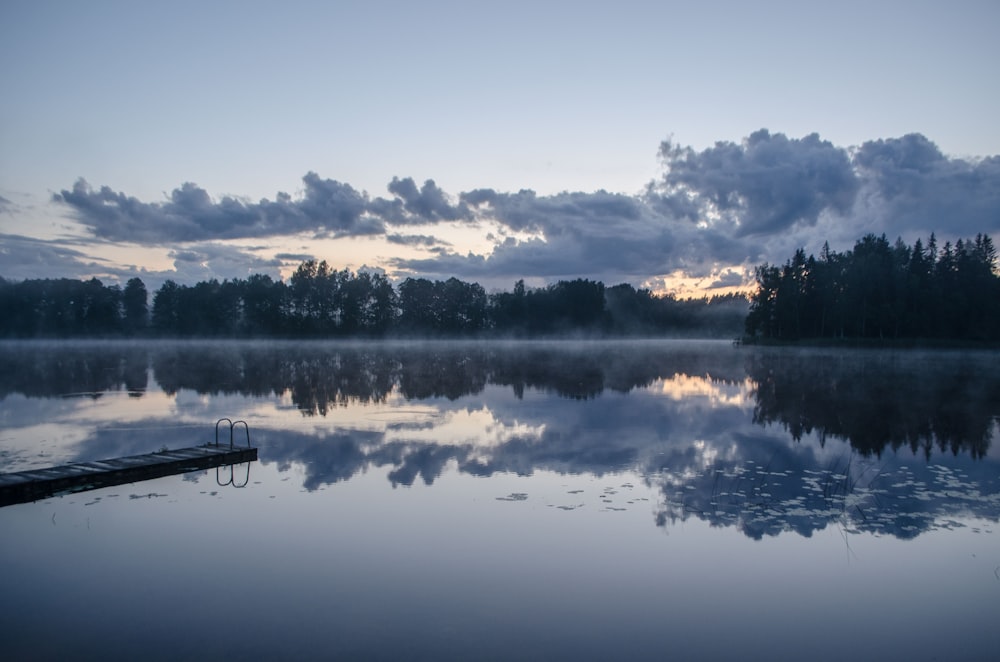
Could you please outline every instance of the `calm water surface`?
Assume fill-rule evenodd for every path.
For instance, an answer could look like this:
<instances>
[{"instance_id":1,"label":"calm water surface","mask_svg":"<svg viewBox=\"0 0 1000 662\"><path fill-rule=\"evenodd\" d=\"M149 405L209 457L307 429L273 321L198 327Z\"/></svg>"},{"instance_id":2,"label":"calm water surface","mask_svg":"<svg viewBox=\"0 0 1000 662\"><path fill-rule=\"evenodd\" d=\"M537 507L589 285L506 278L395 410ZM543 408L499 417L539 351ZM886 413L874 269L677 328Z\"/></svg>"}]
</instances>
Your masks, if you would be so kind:
<instances>
[{"instance_id":1,"label":"calm water surface","mask_svg":"<svg viewBox=\"0 0 1000 662\"><path fill-rule=\"evenodd\" d=\"M996 353L761 349L710 342L653 341L634 343L460 343L390 344L120 343L0 345L0 471L6 472L190 446L212 441L217 418L246 419L261 460L254 463L74 494L0 508L0 635L6 659L624 659L993 659L1000 647L1000 375Z\"/></svg>"}]
</instances>

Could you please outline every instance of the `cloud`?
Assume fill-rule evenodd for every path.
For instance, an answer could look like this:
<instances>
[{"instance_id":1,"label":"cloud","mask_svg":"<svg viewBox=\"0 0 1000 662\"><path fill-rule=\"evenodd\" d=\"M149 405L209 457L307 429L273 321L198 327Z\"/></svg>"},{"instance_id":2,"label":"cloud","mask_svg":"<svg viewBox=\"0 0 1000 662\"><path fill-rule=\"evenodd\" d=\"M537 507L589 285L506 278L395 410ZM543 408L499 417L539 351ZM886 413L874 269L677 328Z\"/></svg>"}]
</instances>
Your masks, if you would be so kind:
<instances>
[{"instance_id":1,"label":"cloud","mask_svg":"<svg viewBox=\"0 0 1000 662\"><path fill-rule=\"evenodd\" d=\"M165 202L146 203L104 185L96 191L81 177L70 190L63 190L52 197L55 201L69 206L78 220L98 237L118 241L158 244L178 242L278 236L306 232L329 236L378 234L384 231L383 222L367 213L369 198L346 184L320 177L311 171L303 177L304 191L302 198L294 201L287 193L279 193L273 201L265 199L253 204L227 195L214 201L206 190L192 183L186 183L171 192Z\"/></svg>"},{"instance_id":2,"label":"cloud","mask_svg":"<svg viewBox=\"0 0 1000 662\"><path fill-rule=\"evenodd\" d=\"M490 189L477 189L461 195L461 201L475 208L487 207L492 217L514 231L543 232L547 235L567 233L598 232L607 234L616 230L609 223L619 224L638 221L642 216L645 205L641 200L633 196L611 193L602 190L592 193L566 192L551 196L539 196L532 190L522 190L516 193L500 193Z\"/></svg>"},{"instance_id":3,"label":"cloud","mask_svg":"<svg viewBox=\"0 0 1000 662\"><path fill-rule=\"evenodd\" d=\"M275 254L276 259L286 262L294 262L298 263L310 260L315 258L314 254L304 253L288 253L283 252Z\"/></svg>"},{"instance_id":4,"label":"cloud","mask_svg":"<svg viewBox=\"0 0 1000 662\"><path fill-rule=\"evenodd\" d=\"M451 245L451 243L430 235L416 235L390 234L385 236L388 242L401 245L430 247Z\"/></svg>"},{"instance_id":5,"label":"cloud","mask_svg":"<svg viewBox=\"0 0 1000 662\"><path fill-rule=\"evenodd\" d=\"M470 210L464 203L452 206L447 195L430 179L418 189L412 178L393 178L387 189L396 197L372 199L345 183L323 178L311 171L302 177L304 187L301 196L295 199L287 193L279 191L274 200L263 199L255 203L227 195L215 201L204 188L189 182L174 190L161 202L144 202L104 185L96 190L82 177L70 189L54 194L53 201L69 206L76 219L99 237L111 240L158 244L186 241L222 240L256 237L272 237L306 232L329 237L374 235L386 233L386 225L420 224L473 219Z\"/></svg>"},{"instance_id":6,"label":"cloud","mask_svg":"<svg viewBox=\"0 0 1000 662\"><path fill-rule=\"evenodd\" d=\"M224 244L203 243L169 252L174 269L160 271L150 270L134 265L118 265L105 260L95 259L89 255L90 244L78 241L75 247L65 239L47 240L8 234L0 234L0 277L10 280L53 279L65 278L76 279L99 278L105 285L118 284L123 286L130 278L140 277L150 292L155 291L168 279L187 284L206 280L244 278L257 273L279 278L282 260L261 258L251 250Z\"/></svg>"},{"instance_id":7,"label":"cloud","mask_svg":"<svg viewBox=\"0 0 1000 662\"><path fill-rule=\"evenodd\" d=\"M819 138L815 133L800 139L789 139L785 135L760 129L741 143L721 142L700 152L665 141L661 145L660 154L667 168L660 186L667 200L660 203L668 209L683 210L683 215L690 218L691 210L689 204L692 199L701 202L699 220L711 219L713 215L733 224L737 236L769 234L786 230L797 224L814 225L822 211L829 210L846 215L853 205L858 185L847 151Z\"/></svg>"},{"instance_id":8,"label":"cloud","mask_svg":"<svg viewBox=\"0 0 1000 662\"><path fill-rule=\"evenodd\" d=\"M579 276L638 283L653 276L681 270L692 276L709 276L721 266L745 265L764 259L782 259L769 250L773 241L782 249L790 231L799 238L814 228L821 217L850 215L859 187L848 151L820 139L815 133L797 140L761 129L741 143L721 143L700 152L666 142L660 147L666 172L639 197L606 192L567 192L543 197L528 189L508 194L484 187L463 193L459 199L471 209L516 232L535 234L535 238L519 241L508 238L486 256L446 253L433 258L396 261L396 267L415 272L451 273L467 277L517 277L531 275L549 279ZM743 279L740 271L732 271L725 279L727 285Z\"/></svg>"},{"instance_id":9,"label":"cloud","mask_svg":"<svg viewBox=\"0 0 1000 662\"><path fill-rule=\"evenodd\" d=\"M737 265L747 259L745 247L717 228L700 228L686 220L662 214L662 208L644 198L601 191L591 193L566 192L551 196L540 196L529 190L504 194L487 188L462 194L462 200L482 217L486 217L511 230L536 235L519 241L511 236L499 242L488 256L447 252L428 258L394 260L394 266L406 272L477 279L497 284L528 276L548 280L582 277L598 279L608 283L629 282L638 284L655 274L665 274L681 269L700 275L712 273L718 261Z\"/></svg>"},{"instance_id":10,"label":"cloud","mask_svg":"<svg viewBox=\"0 0 1000 662\"><path fill-rule=\"evenodd\" d=\"M717 289L740 286L744 280L744 274L731 269L728 269L723 273L706 288L709 289Z\"/></svg>"},{"instance_id":11,"label":"cloud","mask_svg":"<svg viewBox=\"0 0 1000 662\"><path fill-rule=\"evenodd\" d=\"M288 195L281 195L276 203L268 203L269 206L276 206L276 212L282 212L289 208L300 214L304 229L332 230L334 234L380 234L384 229L381 222L366 213L369 203L367 195L357 191L349 185L330 179L321 179L315 172L309 172L302 178L305 185L305 196L300 202L292 202Z\"/></svg>"},{"instance_id":12,"label":"cloud","mask_svg":"<svg viewBox=\"0 0 1000 662\"><path fill-rule=\"evenodd\" d=\"M285 263L280 258L264 259L242 248L218 243L200 243L195 246L182 249L176 249L169 252L168 256L172 259L176 274L173 278L179 282L190 283L209 280L213 278L220 279L246 278L253 274L265 274L276 278L280 277L280 268Z\"/></svg>"},{"instance_id":13,"label":"cloud","mask_svg":"<svg viewBox=\"0 0 1000 662\"><path fill-rule=\"evenodd\" d=\"M869 232L903 237L908 243L936 231L940 241L1000 231L1000 156L971 160L950 158L919 133L867 142L858 147L835 146L814 133L797 138L761 129L739 142L718 142L702 151L668 140L659 147L664 171L637 196L599 190L541 195L529 189L509 193L483 186L451 196L430 179L419 185L410 177L392 177L385 197L372 197L348 184L307 172L300 193L252 202L229 196L214 198L196 184L186 183L158 202L145 202L105 186L95 190L84 179L53 196L98 238L167 246L218 243L239 238L310 234L317 237L382 236L388 243L428 248L428 255L419 259L394 258L385 263L404 275L472 279L497 285L521 278L536 282L581 277L638 285L680 270L692 277L713 278L713 288L732 285L756 263L783 263L799 246L817 254L825 240L835 250L849 250L856 239ZM447 235L457 222L489 228L493 249L481 254L453 251ZM406 234L395 228L420 225L420 233ZM278 259L314 257L284 253ZM9 201L0 200L0 210L11 207Z\"/></svg>"},{"instance_id":14,"label":"cloud","mask_svg":"<svg viewBox=\"0 0 1000 662\"><path fill-rule=\"evenodd\" d=\"M0 214L9 213L13 213L14 209L14 206L12 202L0 195Z\"/></svg>"},{"instance_id":15,"label":"cloud","mask_svg":"<svg viewBox=\"0 0 1000 662\"><path fill-rule=\"evenodd\" d=\"M721 142L700 151L668 141L660 146L665 172L638 197L597 191L540 196L529 190L508 194L484 187L463 193L460 200L478 213L512 230L535 234L534 239L499 241L490 255L443 254L432 258L396 261L398 269L475 278L536 276L545 279L585 276L612 282L632 282L681 270L690 276L705 277L731 267L711 288L725 287L742 282L746 268L764 261L782 263L800 246L817 253L825 240L836 250L847 250L866 232L902 236L909 242L935 231L941 239L1000 231L1000 156L971 161L946 157L930 140L918 134L866 143L859 148L838 147L814 134L796 139L761 129L739 143Z\"/></svg>"},{"instance_id":16,"label":"cloud","mask_svg":"<svg viewBox=\"0 0 1000 662\"><path fill-rule=\"evenodd\" d=\"M920 134L910 134L899 138L865 142L855 153L854 162L864 185L866 209L887 233L911 234L916 231L926 234L948 230L960 236L970 236L978 232L995 231L1000 225L1000 156L971 161L946 157L935 144Z\"/></svg>"},{"instance_id":17,"label":"cloud","mask_svg":"<svg viewBox=\"0 0 1000 662\"><path fill-rule=\"evenodd\" d=\"M0 276L13 280L22 280L42 278L80 278L80 273L92 273L96 271L106 271L108 266L97 263L84 252L70 247L62 240L46 240L10 234L0 234Z\"/></svg>"},{"instance_id":18,"label":"cloud","mask_svg":"<svg viewBox=\"0 0 1000 662\"><path fill-rule=\"evenodd\" d=\"M451 205L445 193L437 186L433 180L426 180L422 187L418 190L413 179L407 177L402 179L394 177L387 189L401 201L403 209L419 222L427 222L465 220L469 220L471 215L466 205L462 203L456 206ZM404 217L394 216L394 220Z\"/></svg>"}]
</instances>

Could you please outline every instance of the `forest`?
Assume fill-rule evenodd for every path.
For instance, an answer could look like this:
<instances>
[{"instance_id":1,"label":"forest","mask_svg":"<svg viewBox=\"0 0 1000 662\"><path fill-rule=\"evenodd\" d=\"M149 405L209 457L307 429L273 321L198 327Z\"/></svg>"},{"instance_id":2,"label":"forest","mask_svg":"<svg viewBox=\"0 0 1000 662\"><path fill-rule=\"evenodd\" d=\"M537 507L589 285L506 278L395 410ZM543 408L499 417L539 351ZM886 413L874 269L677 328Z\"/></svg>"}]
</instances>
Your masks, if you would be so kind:
<instances>
[{"instance_id":1,"label":"forest","mask_svg":"<svg viewBox=\"0 0 1000 662\"><path fill-rule=\"evenodd\" d=\"M994 244L985 234L939 247L934 234L909 246L900 239L891 245L884 235L867 234L850 251L834 252L825 243L819 259L800 248L783 266L763 264L755 269L756 288L748 300L739 294L684 300L623 284L612 286L586 279L566 280L534 289L518 280L512 290L487 293L481 285L451 278L444 281L410 277L395 285L384 274L336 270L323 260L302 262L286 282L257 273L245 279L209 280L186 286L169 280L150 296L141 278L131 278L123 288L96 280L40 279L15 282L0 278L0 338L125 337L343 338L420 337L615 337L619 336L736 337L742 333L745 342L786 342L835 340L999 342L1000 338L1000 276Z\"/></svg>"},{"instance_id":2,"label":"forest","mask_svg":"<svg viewBox=\"0 0 1000 662\"><path fill-rule=\"evenodd\" d=\"M934 233L925 244L918 238L911 248L900 239L891 245L884 235L869 234L857 241L853 249L839 254L825 245L818 259L800 249L781 267L765 263L755 269L757 288L751 297L745 328L747 339L781 342L826 339L1000 342L1000 275L997 270L997 252L990 238L984 234L938 247Z\"/></svg>"},{"instance_id":3,"label":"forest","mask_svg":"<svg viewBox=\"0 0 1000 662\"><path fill-rule=\"evenodd\" d=\"M190 286L167 280L150 298L142 280L131 278L124 288L103 285L100 280L44 279L15 282L0 279L0 338L117 337L373 338L388 337L458 337L639 336L732 337L740 334L749 304L741 294L682 300L623 284L607 287L603 283L584 279L561 281L546 287L529 288L519 280L511 291L487 293L481 285L453 278L443 281L409 277L395 286L383 274L332 269L325 261L302 262L287 282L256 273L245 279L203 281Z\"/></svg>"}]
</instances>

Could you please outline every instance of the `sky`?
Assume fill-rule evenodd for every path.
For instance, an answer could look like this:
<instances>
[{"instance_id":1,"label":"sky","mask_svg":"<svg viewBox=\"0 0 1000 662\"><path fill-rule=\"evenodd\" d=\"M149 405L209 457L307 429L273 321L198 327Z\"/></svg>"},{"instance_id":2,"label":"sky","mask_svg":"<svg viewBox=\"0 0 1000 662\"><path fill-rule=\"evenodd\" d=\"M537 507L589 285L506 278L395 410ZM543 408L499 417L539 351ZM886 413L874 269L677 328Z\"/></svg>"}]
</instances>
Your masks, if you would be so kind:
<instances>
[{"instance_id":1,"label":"sky","mask_svg":"<svg viewBox=\"0 0 1000 662\"><path fill-rule=\"evenodd\" d=\"M72 2L0 0L0 278L98 278L110 285L138 275L152 291L169 278L181 283L263 274L287 278L304 259L326 260L334 269L380 270L395 280L413 277L475 281L492 291L582 277L686 295L722 293L752 283L754 265L787 261L796 248L846 250L869 231L911 243L934 232L940 242L1000 231L1000 39L1000 4L994 0L823 2L376 2Z\"/></svg>"}]
</instances>

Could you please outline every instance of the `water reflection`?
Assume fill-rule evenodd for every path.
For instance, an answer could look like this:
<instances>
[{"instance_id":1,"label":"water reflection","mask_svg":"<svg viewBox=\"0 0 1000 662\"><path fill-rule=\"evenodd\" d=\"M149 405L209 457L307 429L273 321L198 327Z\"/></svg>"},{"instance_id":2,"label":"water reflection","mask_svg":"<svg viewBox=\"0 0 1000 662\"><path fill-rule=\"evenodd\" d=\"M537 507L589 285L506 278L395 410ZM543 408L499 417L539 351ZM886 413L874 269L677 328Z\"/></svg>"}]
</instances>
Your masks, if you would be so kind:
<instances>
[{"instance_id":1,"label":"water reflection","mask_svg":"<svg viewBox=\"0 0 1000 662\"><path fill-rule=\"evenodd\" d=\"M51 343L24 343L0 344L0 399L12 394L22 394L29 397L63 397L71 395L88 395L96 398L106 391L125 391L139 396L146 390L148 383L148 369L150 358L150 346L120 343L110 344L99 343L93 344Z\"/></svg>"},{"instance_id":2,"label":"water reflection","mask_svg":"<svg viewBox=\"0 0 1000 662\"><path fill-rule=\"evenodd\" d=\"M747 363L747 374L756 386L754 420L762 424L781 423L796 440L815 430L821 442L830 436L846 440L863 455L879 455L886 449L908 448L929 458L934 448L956 454L965 452L977 458L984 457L989 448L1000 401L1000 372L996 368L996 354L959 355L936 353L769 353L751 356Z\"/></svg>"},{"instance_id":3,"label":"water reflection","mask_svg":"<svg viewBox=\"0 0 1000 662\"><path fill-rule=\"evenodd\" d=\"M519 398L526 389L539 389L575 399L590 399L607 390L627 392L669 375L711 375L713 380L740 381L745 377L742 354L723 351L725 343L589 343L455 343L351 344L179 342L151 344L70 344L44 343L0 344L0 397L14 392L36 397L56 397L74 393L125 390L140 393L147 387L146 368L151 365L159 388L170 394L186 389L206 394L237 393L253 397L291 391L293 401L305 413L324 415L330 407L353 403L383 402L395 390L408 399L444 397L452 400L482 391L487 384L510 386Z\"/></svg>"},{"instance_id":4,"label":"water reflection","mask_svg":"<svg viewBox=\"0 0 1000 662\"><path fill-rule=\"evenodd\" d=\"M656 518L658 526L667 526L694 516L717 526L734 526L754 540L791 530L806 537L829 526L837 526L846 533L868 532L910 539L925 531L962 525L956 520L970 516L995 521L1000 517L1000 474L997 461L964 462L953 459L933 464L900 456L880 460L849 452L831 457L808 447L795 447L778 440L758 437L739 447L727 458L715 452L707 463L699 460L706 449L698 444L688 457L667 457L656 480L662 499Z\"/></svg>"},{"instance_id":5,"label":"water reflection","mask_svg":"<svg viewBox=\"0 0 1000 662\"><path fill-rule=\"evenodd\" d=\"M448 470L475 476L548 472L601 476L627 471L640 475L660 496L653 521L664 528L692 516L758 539L788 531L807 536L828 526L909 538L967 515L996 521L1000 515L1000 458L991 450L1000 414L1000 378L989 354L735 349L723 343L648 342L644 343L265 344L183 343L55 347L41 343L0 348L0 393L4 427L38 435L42 419L81 427L86 431L63 449L77 462L177 446L178 425L196 426L223 410L251 421L261 461L284 470L300 467L303 487L310 491L347 480L371 468L384 469L393 488L434 482ZM90 403L128 393L103 412ZM25 454L8 452L0 461L9 465ZM89 393L83 403L66 395Z\"/></svg>"}]
</instances>

